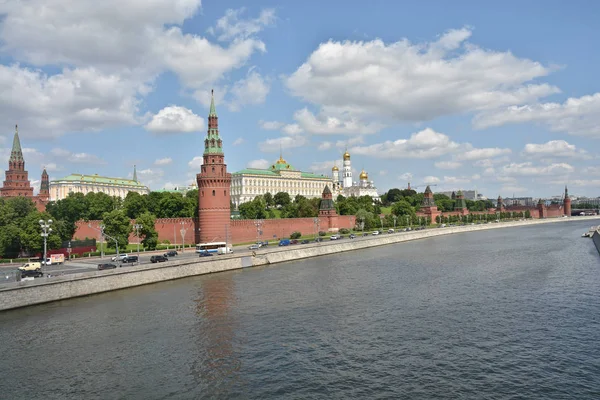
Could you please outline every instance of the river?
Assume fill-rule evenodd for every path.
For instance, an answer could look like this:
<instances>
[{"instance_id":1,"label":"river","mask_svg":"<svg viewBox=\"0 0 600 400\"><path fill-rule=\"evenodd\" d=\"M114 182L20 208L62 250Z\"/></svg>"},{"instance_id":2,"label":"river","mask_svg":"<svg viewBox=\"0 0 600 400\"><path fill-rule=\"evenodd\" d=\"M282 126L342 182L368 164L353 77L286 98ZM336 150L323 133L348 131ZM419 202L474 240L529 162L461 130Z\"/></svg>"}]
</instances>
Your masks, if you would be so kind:
<instances>
[{"instance_id":1,"label":"river","mask_svg":"<svg viewBox=\"0 0 600 400\"><path fill-rule=\"evenodd\" d=\"M600 258L590 239L580 237L589 227L589 222L570 222L459 234L263 267L178 280L0 313L0 399L344 399L457 399L600 399Z\"/></svg>"}]
</instances>

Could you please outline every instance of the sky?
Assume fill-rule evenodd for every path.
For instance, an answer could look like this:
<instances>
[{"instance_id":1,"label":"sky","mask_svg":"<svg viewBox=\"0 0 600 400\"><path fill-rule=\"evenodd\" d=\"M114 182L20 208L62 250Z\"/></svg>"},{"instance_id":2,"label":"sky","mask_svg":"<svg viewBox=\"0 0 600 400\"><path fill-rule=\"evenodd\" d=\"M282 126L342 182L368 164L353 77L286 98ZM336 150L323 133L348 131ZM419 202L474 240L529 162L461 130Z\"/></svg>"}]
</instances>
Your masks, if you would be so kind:
<instances>
[{"instance_id":1,"label":"sky","mask_svg":"<svg viewBox=\"0 0 600 400\"><path fill-rule=\"evenodd\" d=\"M488 198L520 196L545 197L560 195L567 184L572 195L594 197L600 195L600 80L596 79L600 66L600 2L587 0L572 2L545 0L489 2L466 1L346 1L112 0L26 0L0 2L0 168L6 168L16 123L30 179L37 187L43 166L53 180L74 173L130 178L136 164L139 180L153 190L191 184L200 170L211 88L214 92L228 170L234 172L247 167L265 168L282 155L296 169L330 175L334 162L339 166L346 146L356 175L364 168L381 192L410 185L420 191L429 183L434 191L476 189Z\"/></svg>"}]
</instances>

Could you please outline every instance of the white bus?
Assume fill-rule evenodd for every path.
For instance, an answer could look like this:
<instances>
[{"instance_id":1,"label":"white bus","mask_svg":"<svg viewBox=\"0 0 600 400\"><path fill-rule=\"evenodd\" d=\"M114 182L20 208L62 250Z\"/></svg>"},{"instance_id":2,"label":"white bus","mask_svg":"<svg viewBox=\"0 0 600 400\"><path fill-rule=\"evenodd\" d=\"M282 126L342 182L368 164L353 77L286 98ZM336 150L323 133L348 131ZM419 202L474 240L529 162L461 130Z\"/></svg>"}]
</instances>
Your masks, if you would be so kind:
<instances>
[{"instance_id":1,"label":"white bus","mask_svg":"<svg viewBox=\"0 0 600 400\"><path fill-rule=\"evenodd\" d=\"M196 245L196 253L204 253L206 252L211 253L222 254L233 253L231 246L227 246L227 242L212 242L208 243L202 243Z\"/></svg>"}]
</instances>

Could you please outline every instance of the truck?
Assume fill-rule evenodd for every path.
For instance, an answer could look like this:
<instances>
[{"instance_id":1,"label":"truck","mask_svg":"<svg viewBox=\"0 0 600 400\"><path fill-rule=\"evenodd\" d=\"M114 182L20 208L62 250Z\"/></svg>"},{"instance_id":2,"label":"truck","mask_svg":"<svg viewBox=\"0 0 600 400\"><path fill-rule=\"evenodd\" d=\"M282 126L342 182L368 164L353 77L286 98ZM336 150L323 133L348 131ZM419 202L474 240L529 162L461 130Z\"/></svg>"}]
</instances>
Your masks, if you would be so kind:
<instances>
[{"instance_id":1,"label":"truck","mask_svg":"<svg viewBox=\"0 0 600 400\"><path fill-rule=\"evenodd\" d=\"M233 251L231 247L219 247L217 250L217 254L221 255L222 254L229 254L233 253Z\"/></svg>"},{"instance_id":2,"label":"truck","mask_svg":"<svg viewBox=\"0 0 600 400\"><path fill-rule=\"evenodd\" d=\"M64 263L65 259L64 254L60 253L62 254L51 254L50 257L50 263L53 264L60 264Z\"/></svg>"}]
</instances>

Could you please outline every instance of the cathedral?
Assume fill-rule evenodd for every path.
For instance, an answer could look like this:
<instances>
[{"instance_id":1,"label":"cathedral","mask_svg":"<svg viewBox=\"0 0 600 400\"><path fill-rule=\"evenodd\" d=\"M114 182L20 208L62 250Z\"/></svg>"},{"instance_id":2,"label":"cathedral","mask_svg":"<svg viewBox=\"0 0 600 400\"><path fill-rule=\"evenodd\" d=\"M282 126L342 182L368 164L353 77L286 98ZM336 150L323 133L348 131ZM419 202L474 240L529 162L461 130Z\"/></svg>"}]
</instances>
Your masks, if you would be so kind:
<instances>
[{"instance_id":1,"label":"cathedral","mask_svg":"<svg viewBox=\"0 0 600 400\"><path fill-rule=\"evenodd\" d=\"M351 162L351 157L347 150L343 155L343 165L340 178L340 171L336 164L332 169L333 191L334 195L342 195L346 197L355 196L353 197L358 197L367 195L372 197L374 201L379 201L380 199L373 181L369 181L368 174L363 169L360 174L358 182L353 181Z\"/></svg>"}]
</instances>

